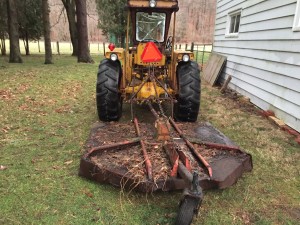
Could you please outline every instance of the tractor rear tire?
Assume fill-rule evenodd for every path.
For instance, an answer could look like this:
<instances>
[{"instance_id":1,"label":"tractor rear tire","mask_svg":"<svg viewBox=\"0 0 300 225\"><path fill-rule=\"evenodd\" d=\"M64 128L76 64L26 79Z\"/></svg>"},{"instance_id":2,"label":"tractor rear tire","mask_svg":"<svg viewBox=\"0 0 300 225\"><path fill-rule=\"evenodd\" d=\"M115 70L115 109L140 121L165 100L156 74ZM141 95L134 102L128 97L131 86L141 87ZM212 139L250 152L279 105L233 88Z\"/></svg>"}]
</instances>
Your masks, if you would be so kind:
<instances>
[{"instance_id":1,"label":"tractor rear tire","mask_svg":"<svg viewBox=\"0 0 300 225\"><path fill-rule=\"evenodd\" d=\"M108 59L104 59L99 65L99 69L97 74L96 93L96 102L97 106L98 116L101 121L118 121L121 116L122 112L122 100L120 91L121 73L121 64L117 61L115 62Z\"/></svg>"},{"instance_id":2,"label":"tractor rear tire","mask_svg":"<svg viewBox=\"0 0 300 225\"><path fill-rule=\"evenodd\" d=\"M196 215L199 207L199 200L193 197L187 196L185 196L181 201L176 219L175 225L190 225L192 222L194 215Z\"/></svg>"},{"instance_id":3,"label":"tractor rear tire","mask_svg":"<svg viewBox=\"0 0 300 225\"><path fill-rule=\"evenodd\" d=\"M200 71L197 63L192 61L187 62L180 62L177 66L176 77L177 75L178 93L176 96L177 103L174 104L174 116L177 121L188 122L195 122L198 116L200 105L201 90L200 88L201 82L200 75Z\"/></svg>"}]
</instances>

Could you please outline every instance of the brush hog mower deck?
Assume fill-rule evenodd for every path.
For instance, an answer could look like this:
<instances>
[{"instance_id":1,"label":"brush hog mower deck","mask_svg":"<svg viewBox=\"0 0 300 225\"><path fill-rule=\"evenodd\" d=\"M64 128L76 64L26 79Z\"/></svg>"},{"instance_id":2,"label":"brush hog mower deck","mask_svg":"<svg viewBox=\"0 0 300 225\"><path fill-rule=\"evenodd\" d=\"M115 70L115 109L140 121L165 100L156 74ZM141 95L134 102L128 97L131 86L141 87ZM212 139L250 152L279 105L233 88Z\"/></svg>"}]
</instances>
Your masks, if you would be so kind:
<instances>
[{"instance_id":1,"label":"brush hog mower deck","mask_svg":"<svg viewBox=\"0 0 300 225\"><path fill-rule=\"evenodd\" d=\"M203 189L209 189L216 188L223 189L233 185L244 172L251 171L252 167L251 156L243 151L220 132L208 123L176 123L176 127L185 131L186 135L182 139L173 127L169 129L171 130L173 141L157 141L154 129L151 124L145 123L139 124L135 118L135 124L137 124L139 131L143 135L137 135L136 130L131 122L125 123L104 123L98 122L93 127L85 148L86 152L81 159L80 170L80 175L99 182L109 183L115 186L138 190L144 192L152 192L158 190L168 191L171 190L183 189L189 186L189 181L195 171L198 174L199 184ZM185 143L188 142L191 146Z\"/></svg>"},{"instance_id":2,"label":"brush hog mower deck","mask_svg":"<svg viewBox=\"0 0 300 225\"><path fill-rule=\"evenodd\" d=\"M150 106L157 118L155 124L147 123L139 123L136 117L133 122L113 123L107 123L99 122L95 123L85 147L85 153L81 159L79 175L101 183L108 183L121 188L146 192L178 190L184 189L176 224L190 224L193 218L201 204L203 196L202 189L226 188L234 184L244 173L252 170L252 163L251 156L242 150L223 134L208 123L175 123L172 118L166 119L161 116Z\"/></svg>"},{"instance_id":3,"label":"brush hog mower deck","mask_svg":"<svg viewBox=\"0 0 300 225\"><path fill-rule=\"evenodd\" d=\"M97 75L96 90L96 101L98 116L101 122L95 123L85 147L85 153L81 159L79 174L84 177L103 183L107 183L126 189L147 192L177 190L183 190L183 197L180 203L176 224L181 225L190 224L194 216L198 211L203 198L202 189L218 188L222 189L233 185L243 173L252 170L252 163L251 156L243 151L220 132L208 123L197 123L198 114L200 107L201 84L199 65L193 61L194 57L193 51L179 51L174 49L176 13L179 9L177 0L128 0L126 8L128 12L126 42L126 48L116 48L112 42L109 46L110 51L106 52L105 59L101 61ZM116 122L121 118L123 101L130 105L131 121L125 122ZM137 113L135 106L140 105L148 108L147 113ZM143 116L152 118L152 123L140 122ZM173 33L168 37L171 18L173 19ZM132 35L128 34L131 26ZM131 46L128 45L131 38Z\"/></svg>"}]
</instances>

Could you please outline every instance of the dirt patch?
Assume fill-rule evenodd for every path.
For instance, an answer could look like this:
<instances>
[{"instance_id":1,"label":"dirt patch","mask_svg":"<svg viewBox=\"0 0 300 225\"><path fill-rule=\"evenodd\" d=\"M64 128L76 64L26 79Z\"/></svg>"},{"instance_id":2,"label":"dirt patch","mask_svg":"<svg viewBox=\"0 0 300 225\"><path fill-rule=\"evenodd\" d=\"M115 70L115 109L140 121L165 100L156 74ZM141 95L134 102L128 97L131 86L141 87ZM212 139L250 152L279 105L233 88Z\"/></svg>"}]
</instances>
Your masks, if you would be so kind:
<instances>
[{"instance_id":1,"label":"dirt patch","mask_svg":"<svg viewBox=\"0 0 300 225\"><path fill-rule=\"evenodd\" d=\"M230 98L229 99L233 100L232 103L234 107L246 112L253 114L260 115L260 110L252 104L248 98L244 97L243 96L232 89L228 88L229 89L226 89L224 93L222 93L221 97L226 99Z\"/></svg>"},{"instance_id":2,"label":"dirt patch","mask_svg":"<svg viewBox=\"0 0 300 225\"><path fill-rule=\"evenodd\" d=\"M8 101L11 100L15 100L16 98L11 89L6 89L8 90L0 90L0 99Z\"/></svg>"},{"instance_id":3,"label":"dirt patch","mask_svg":"<svg viewBox=\"0 0 300 225\"><path fill-rule=\"evenodd\" d=\"M284 211L293 219L297 221L300 221L300 207L285 207L281 206L280 208Z\"/></svg>"}]
</instances>

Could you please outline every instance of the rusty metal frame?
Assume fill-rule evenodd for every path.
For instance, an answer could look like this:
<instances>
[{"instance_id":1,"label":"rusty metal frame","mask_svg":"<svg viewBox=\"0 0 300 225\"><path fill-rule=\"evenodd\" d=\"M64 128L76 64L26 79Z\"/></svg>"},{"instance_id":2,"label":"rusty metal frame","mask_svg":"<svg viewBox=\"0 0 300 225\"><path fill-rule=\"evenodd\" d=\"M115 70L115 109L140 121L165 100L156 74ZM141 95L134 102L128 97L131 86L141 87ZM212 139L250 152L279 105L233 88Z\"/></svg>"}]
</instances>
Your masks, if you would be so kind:
<instances>
[{"instance_id":1,"label":"rusty metal frame","mask_svg":"<svg viewBox=\"0 0 300 225\"><path fill-rule=\"evenodd\" d=\"M144 141L141 139L141 135L138 122L137 118L134 118L134 123L137 136L140 138L140 144L142 148L142 152L144 157L146 170L147 172L148 179L151 180L153 179L152 172L152 165L147 152Z\"/></svg>"},{"instance_id":2,"label":"rusty metal frame","mask_svg":"<svg viewBox=\"0 0 300 225\"><path fill-rule=\"evenodd\" d=\"M183 133L172 118L169 118L169 120L172 125L178 133L181 138L185 141L187 145L190 149L197 157L206 168L210 177L212 177L212 169L210 165L200 153L196 151L196 150L191 142L185 137Z\"/></svg>"},{"instance_id":3,"label":"rusty metal frame","mask_svg":"<svg viewBox=\"0 0 300 225\"><path fill-rule=\"evenodd\" d=\"M139 142L140 142L141 139L139 138L134 138L134 139L127 141L120 142L112 144L104 145L96 147L91 148L88 152L84 154L84 158L88 158L89 157L93 154L103 151L108 150L112 150L114 149L123 147L135 144Z\"/></svg>"}]
</instances>

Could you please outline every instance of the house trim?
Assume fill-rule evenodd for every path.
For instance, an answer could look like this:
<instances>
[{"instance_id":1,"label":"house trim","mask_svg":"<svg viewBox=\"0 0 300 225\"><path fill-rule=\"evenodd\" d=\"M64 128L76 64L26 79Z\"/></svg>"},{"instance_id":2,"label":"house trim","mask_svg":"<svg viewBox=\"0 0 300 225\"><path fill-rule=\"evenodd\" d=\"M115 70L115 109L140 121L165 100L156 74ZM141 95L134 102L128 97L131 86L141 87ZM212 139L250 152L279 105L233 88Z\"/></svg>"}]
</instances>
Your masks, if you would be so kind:
<instances>
[{"instance_id":1,"label":"house trim","mask_svg":"<svg viewBox=\"0 0 300 225\"><path fill-rule=\"evenodd\" d=\"M297 0L297 4L295 14L293 26L293 29L291 30L296 31L300 31L300 0Z\"/></svg>"}]
</instances>

